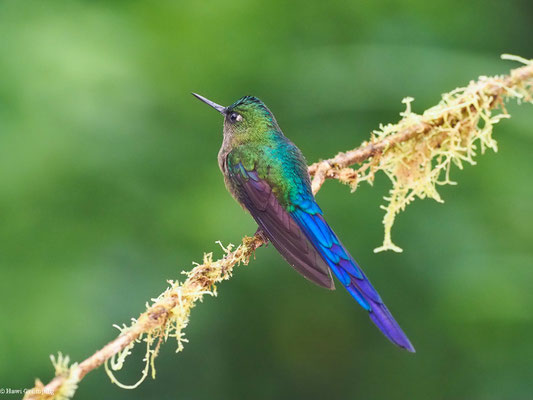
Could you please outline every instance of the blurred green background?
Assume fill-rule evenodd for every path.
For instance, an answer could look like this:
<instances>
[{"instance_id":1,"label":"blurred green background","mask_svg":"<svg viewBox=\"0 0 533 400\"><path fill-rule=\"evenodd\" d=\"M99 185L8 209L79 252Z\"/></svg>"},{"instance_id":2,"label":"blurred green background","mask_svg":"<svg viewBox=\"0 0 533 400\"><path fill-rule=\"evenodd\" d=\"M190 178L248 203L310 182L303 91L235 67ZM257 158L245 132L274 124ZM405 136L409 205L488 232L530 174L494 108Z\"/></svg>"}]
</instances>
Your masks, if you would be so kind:
<instances>
[{"instance_id":1,"label":"blurred green background","mask_svg":"<svg viewBox=\"0 0 533 400\"><path fill-rule=\"evenodd\" d=\"M420 112L439 101L440 95L482 75L504 73L518 64L498 59L502 52L533 58L532 30L533 4L529 1L378 1L374 2L244 1L0 1L0 262L1 272L0 387L29 388L37 376L47 382L54 372L47 356L60 350L80 361L116 335L113 323L126 323L167 286L165 280L177 278L207 251L222 254L215 241L238 243L243 235L255 232L254 221L227 195L215 158L221 142L221 117L189 95L192 90L225 105L248 93L261 97L273 111L285 132L312 162L357 146L381 123L397 121L403 96L415 96L414 110ZM533 198L531 153L533 149L532 106L508 104L512 118L495 127L500 150L478 158L478 166L452 173L459 186L441 188L445 204L419 200L398 218L392 237L405 253L372 254L382 239L382 199L390 185L381 175L373 188L363 184L354 196L337 182L328 182L317 197L331 224L362 265L417 348L415 356L399 350L388 343L353 300L341 290L332 293L313 286L289 268L272 247L261 249L249 267L239 268L232 280L219 286L219 297L207 299L194 310L187 334L190 342L178 356L173 341L164 346L156 363L158 376L131 392L113 386L102 369L92 372L81 384L75 398L152 399L527 399L532 395L533 361ZM140 377L142 350L116 375L128 384Z\"/></svg>"}]
</instances>

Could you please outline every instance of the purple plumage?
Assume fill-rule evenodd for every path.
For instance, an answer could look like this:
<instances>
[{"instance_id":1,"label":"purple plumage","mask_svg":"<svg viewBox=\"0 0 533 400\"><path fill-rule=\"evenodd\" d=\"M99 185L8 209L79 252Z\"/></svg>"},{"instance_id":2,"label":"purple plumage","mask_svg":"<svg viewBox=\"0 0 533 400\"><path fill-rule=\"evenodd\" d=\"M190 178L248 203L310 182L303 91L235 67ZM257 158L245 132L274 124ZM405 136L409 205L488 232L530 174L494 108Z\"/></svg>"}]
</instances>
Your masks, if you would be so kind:
<instances>
[{"instance_id":1,"label":"purple plumage","mask_svg":"<svg viewBox=\"0 0 533 400\"><path fill-rule=\"evenodd\" d=\"M260 179L255 171L251 171L244 174L233 175L243 189L240 198L242 202L254 218L262 230L277 249L288 262L292 266L305 277L318 285L334 290L334 285L328 265L320 253L303 233L298 223L283 207L272 192L270 185L264 180Z\"/></svg>"}]
</instances>

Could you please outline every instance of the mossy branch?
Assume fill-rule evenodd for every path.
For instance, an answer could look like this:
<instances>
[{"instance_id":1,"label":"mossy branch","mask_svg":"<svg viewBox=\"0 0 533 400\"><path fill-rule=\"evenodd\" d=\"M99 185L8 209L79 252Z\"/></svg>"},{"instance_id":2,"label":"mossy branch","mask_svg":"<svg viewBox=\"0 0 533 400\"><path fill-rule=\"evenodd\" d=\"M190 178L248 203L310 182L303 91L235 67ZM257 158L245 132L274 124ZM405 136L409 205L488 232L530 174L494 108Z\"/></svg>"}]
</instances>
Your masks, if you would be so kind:
<instances>
[{"instance_id":1,"label":"mossy branch","mask_svg":"<svg viewBox=\"0 0 533 400\"><path fill-rule=\"evenodd\" d=\"M376 172L383 171L392 182L384 219L385 233L384 243L377 251L388 249L402 251L391 241L391 229L396 215L416 198L430 197L441 202L436 185L452 184L449 175L452 163L461 168L465 161L473 165L478 146L483 153L487 147L496 151L496 141L491 137L493 125L503 118L509 116L504 106L506 100L513 98L519 101L533 102L533 61L505 55L504 58L522 62L527 65L513 70L507 76L481 77L467 86L445 94L439 104L420 115L411 112L411 98L404 99L407 107L398 123L385 125L373 132L370 140L359 147L310 166L309 173L313 176L312 185L315 194L327 179L336 179L351 186L354 191L360 181L372 183ZM69 364L69 357L52 358L56 375L46 386L37 380L34 388L26 392L25 399L67 399L73 396L78 384L86 374L104 364L112 381L123 388L135 388L150 374L155 377L154 361L162 343L172 336L177 342L177 351L181 351L185 342L184 331L188 323L191 310L204 295L216 295L216 285L230 278L235 266L248 263L255 250L266 243L260 236L244 237L238 248L223 247L224 257L214 261L211 253L205 254L203 262L186 273L187 279L182 283L169 280L169 287L129 326L117 327L120 331L119 336L81 363ZM139 381L131 386L118 383L112 372L121 369L126 358L135 344L142 342L146 345L145 367ZM350 167L359 164L356 170Z\"/></svg>"},{"instance_id":2,"label":"mossy branch","mask_svg":"<svg viewBox=\"0 0 533 400\"><path fill-rule=\"evenodd\" d=\"M403 251L391 241L391 231L396 215L415 199L429 197L442 202L437 190L437 185L454 184L449 175L452 163L462 169L464 162L475 164L474 158L479 145L482 154L487 148L497 151L497 143L492 137L493 126L503 118L510 117L503 104L510 98L532 103L533 70L532 61L505 54L502 58L523 62L526 66L513 70L507 76L481 77L464 88L459 88L442 96L441 102L420 115L411 111L412 98L403 99L407 109L401 113L402 118L397 124L388 124L373 132L370 141L355 149L310 166L309 173L314 176L312 184L315 193L327 178L336 179L351 186L353 192L361 181L372 183L377 171L383 171L392 182L392 187L386 200L389 204L381 207L386 211L383 221L385 232L383 245L374 251L386 250ZM355 164L361 164L357 169L349 168ZM500 111L493 116L494 109Z\"/></svg>"}]
</instances>

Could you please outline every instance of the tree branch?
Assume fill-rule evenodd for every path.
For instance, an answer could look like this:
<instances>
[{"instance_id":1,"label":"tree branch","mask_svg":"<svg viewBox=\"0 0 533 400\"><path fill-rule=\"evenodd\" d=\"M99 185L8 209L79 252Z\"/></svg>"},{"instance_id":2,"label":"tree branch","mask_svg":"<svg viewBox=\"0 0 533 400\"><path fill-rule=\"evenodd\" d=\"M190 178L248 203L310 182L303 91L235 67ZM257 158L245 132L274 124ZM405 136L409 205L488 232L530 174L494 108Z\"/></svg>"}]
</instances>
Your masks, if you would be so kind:
<instances>
[{"instance_id":1,"label":"tree branch","mask_svg":"<svg viewBox=\"0 0 533 400\"><path fill-rule=\"evenodd\" d=\"M312 164L309 168L309 175L314 176L313 183L313 191L316 193L327 178L338 179L341 175L339 170L363 162L376 155L381 153L388 147L411 139L420 134L424 134L437 127L442 126L449 116L445 113L423 122L410 124L394 135L364 143L358 148L345 152L341 152L329 159ZM521 87L525 88L527 93L523 100L531 102L531 81L533 77L533 66L529 60L520 60L529 64L510 71L509 75L502 77L496 77L489 79L481 79L475 85L480 97L483 93L492 98L491 104L492 108L502 104L501 96L512 88ZM515 59L514 57L504 56L502 58Z\"/></svg>"},{"instance_id":2,"label":"tree branch","mask_svg":"<svg viewBox=\"0 0 533 400\"><path fill-rule=\"evenodd\" d=\"M423 197L428 196L440 200L435 189L436 184L448 183L449 166L452 162L461 167L461 161L472 161L474 142L480 142L482 151L486 147L495 148L495 143L490 136L492 126L507 114L504 107L504 101L509 98L532 102L533 65L531 61L507 56L512 59L524 62L525 66L513 70L506 76L489 78L483 77L466 87L444 95L440 104L418 116L410 111L410 99L405 100L407 109L398 123L380 127L380 131L375 131L370 141L357 148L311 165L309 169L314 194L319 191L326 179L336 179L349 185L354 189L359 181L373 181L374 173L380 170L386 173L393 183L389 205L384 221L386 229L392 211L392 218L416 196ZM223 258L213 261L211 253L205 254L203 262L187 273L187 279L182 283L169 281L170 286L129 326L120 328L119 336L84 361L68 366L68 357L51 358L57 375L46 386L37 379L34 388L26 391L25 400L71 398L74 394L78 384L86 374L104 364L113 382L124 388L132 388L141 383L151 370L155 378L154 361L162 342L173 336L177 341L178 351L182 350L185 340L183 332L188 323L191 309L205 294L216 295L216 285L230 278L235 266L248 263L255 251L266 242L258 235L244 238L235 250L231 245L224 249ZM113 375L112 371L119 370L135 344L143 341L147 347L144 369L140 381L130 386L120 384ZM493 118L489 112L497 107L503 112ZM349 167L356 164L361 164L356 170ZM395 249L390 241L388 248ZM440 181L443 173L446 181Z\"/></svg>"}]
</instances>

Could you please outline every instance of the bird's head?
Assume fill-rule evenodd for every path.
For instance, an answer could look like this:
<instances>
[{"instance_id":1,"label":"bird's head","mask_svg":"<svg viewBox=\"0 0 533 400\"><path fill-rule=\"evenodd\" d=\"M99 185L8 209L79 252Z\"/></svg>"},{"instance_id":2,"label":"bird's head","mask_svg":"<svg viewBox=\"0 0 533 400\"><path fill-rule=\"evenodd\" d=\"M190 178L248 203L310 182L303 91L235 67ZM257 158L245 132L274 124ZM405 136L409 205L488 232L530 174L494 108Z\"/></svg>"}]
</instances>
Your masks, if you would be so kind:
<instances>
[{"instance_id":1,"label":"bird's head","mask_svg":"<svg viewBox=\"0 0 533 400\"><path fill-rule=\"evenodd\" d=\"M272 131L280 131L274 116L264 103L260 99L250 96L243 97L231 105L227 107L222 106L211 101L200 95L193 93L193 95L219 112L224 116L224 137L235 138L239 140L258 139L266 133Z\"/></svg>"}]
</instances>

